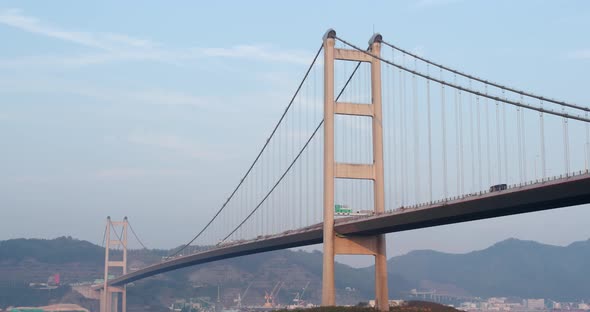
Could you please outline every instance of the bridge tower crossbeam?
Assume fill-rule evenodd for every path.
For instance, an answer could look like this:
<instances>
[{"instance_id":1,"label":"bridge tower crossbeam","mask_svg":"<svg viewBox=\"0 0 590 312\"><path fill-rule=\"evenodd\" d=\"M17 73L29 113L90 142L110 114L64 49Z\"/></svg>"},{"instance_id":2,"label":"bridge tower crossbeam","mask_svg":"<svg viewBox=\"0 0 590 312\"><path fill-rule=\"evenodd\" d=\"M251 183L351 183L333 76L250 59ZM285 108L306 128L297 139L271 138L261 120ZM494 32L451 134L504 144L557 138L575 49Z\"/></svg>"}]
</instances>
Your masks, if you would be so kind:
<instances>
[{"instance_id":1,"label":"bridge tower crossbeam","mask_svg":"<svg viewBox=\"0 0 590 312\"><path fill-rule=\"evenodd\" d=\"M381 311L389 311L388 294L385 235L350 236L346 237L334 232L334 221L335 179L360 179L373 181L374 203L375 214L384 213L384 179L382 113L381 74L381 64L379 59L354 50L335 48L336 31L329 29L324 36L324 186L323 259L322 294L322 306L335 306L335 284L334 269L335 255L340 254L373 255L375 259L375 290L376 308ZM336 114L372 118L373 158L373 164L362 164L340 163L335 162L335 118ZM334 66L335 60L369 62L371 69L371 103L346 103L336 102L334 95ZM378 34L374 34L369 41L371 53L376 56L380 55L382 37Z\"/></svg>"}]
</instances>

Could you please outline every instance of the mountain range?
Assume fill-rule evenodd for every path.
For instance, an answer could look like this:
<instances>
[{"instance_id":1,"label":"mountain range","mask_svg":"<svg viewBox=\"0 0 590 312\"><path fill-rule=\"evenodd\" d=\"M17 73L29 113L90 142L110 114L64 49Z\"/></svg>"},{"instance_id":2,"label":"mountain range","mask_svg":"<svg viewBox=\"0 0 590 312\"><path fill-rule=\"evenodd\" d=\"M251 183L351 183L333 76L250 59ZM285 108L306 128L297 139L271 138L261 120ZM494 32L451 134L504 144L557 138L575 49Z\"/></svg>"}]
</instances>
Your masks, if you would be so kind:
<instances>
[{"instance_id":1,"label":"mountain range","mask_svg":"<svg viewBox=\"0 0 590 312\"><path fill-rule=\"evenodd\" d=\"M562 301L590 299L590 268L587 264L590 257L590 240L576 242L564 247L514 239L508 239L482 250L461 254L451 254L428 250L413 251L404 255L391 258L388 262L390 293L390 298L407 298L413 289L461 297L487 297L498 296L528 298L544 298ZM243 305L262 305L265 292L270 290L278 283L281 289L277 301L288 304L306 286L305 299L316 304L321 298L322 253L318 251L283 250L226 260L179 270L136 282L134 286L128 288L130 305L136 305L147 311L147 307L165 307L176 299L203 296L209 297L213 300L219 299L229 305L250 285L248 293L243 300ZM9 301L15 296L1 296L9 289L32 282L46 281L51 274L61 273L63 283L74 283L101 278L104 258L104 248L96 245L69 237L47 240L35 239L0 240L0 306L23 304ZM336 272L337 301L341 304L353 304L371 299L373 292L373 267L355 268L337 262ZM170 252L165 250L131 250L129 256L131 269L159 261ZM48 298L47 301L59 302L62 298ZM76 297L70 294L65 296L69 300Z\"/></svg>"},{"instance_id":2,"label":"mountain range","mask_svg":"<svg viewBox=\"0 0 590 312\"><path fill-rule=\"evenodd\" d=\"M515 239L508 239L495 244L485 249L462 254L451 254L428 250L413 251L405 255L393 258L388 261L388 272L398 274L420 288L442 288L446 287L460 295L487 297L498 296L512 296L524 298L549 298L555 300L564 300L585 299L590 297L590 240L575 242L567 246L556 246Z\"/></svg>"}]
</instances>

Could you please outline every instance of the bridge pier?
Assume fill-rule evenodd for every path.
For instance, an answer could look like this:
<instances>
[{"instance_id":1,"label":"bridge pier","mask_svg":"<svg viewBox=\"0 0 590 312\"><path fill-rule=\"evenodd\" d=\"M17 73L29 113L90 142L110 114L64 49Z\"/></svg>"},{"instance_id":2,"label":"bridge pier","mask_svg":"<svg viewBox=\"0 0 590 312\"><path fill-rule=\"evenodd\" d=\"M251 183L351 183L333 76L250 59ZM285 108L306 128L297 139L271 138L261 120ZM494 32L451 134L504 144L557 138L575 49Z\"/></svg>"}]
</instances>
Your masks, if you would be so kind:
<instances>
[{"instance_id":1,"label":"bridge pier","mask_svg":"<svg viewBox=\"0 0 590 312\"><path fill-rule=\"evenodd\" d=\"M384 183L381 78L381 67L380 60L375 58L367 58L365 54L351 50L335 48L336 32L330 28L324 36L324 183L323 260L322 293L322 306L335 306L335 284L334 259L337 254L374 255L375 259L375 297L377 309L381 311L389 311L388 298L387 265L385 235L355 236L345 237L336 233L334 229L334 215L335 179L360 179L373 181L374 199L374 210L376 214L384 212ZM352 164L335 162L334 134L335 130L334 123L336 114L368 117L372 117L373 159L373 164ZM334 64L335 60L371 62L371 90L372 102L368 104L352 103L337 103L334 97ZM380 56L382 36L375 33L369 41L371 53ZM372 108L360 110L359 105L366 105Z\"/></svg>"},{"instance_id":2,"label":"bridge pier","mask_svg":"<svg viewBox=\"0 0 590 312\"><path fill-rule=\"evenodd\" d=\"M100 312L118 312L120 307L122 312L126 312L126 287L109 287L107 293L103 290L100 291Z\"/></svg>"},{"instance_id":3,"label":"bridge pier","mask_svg":"<svg viewBox=\"0 0 590 312\"><path fill-rule=\"evenodd\" d=\"M117 293L111 293L111 297L110 308L109 312L118 312L118 297L119 297Z\"/></svg>"}]
</instances>

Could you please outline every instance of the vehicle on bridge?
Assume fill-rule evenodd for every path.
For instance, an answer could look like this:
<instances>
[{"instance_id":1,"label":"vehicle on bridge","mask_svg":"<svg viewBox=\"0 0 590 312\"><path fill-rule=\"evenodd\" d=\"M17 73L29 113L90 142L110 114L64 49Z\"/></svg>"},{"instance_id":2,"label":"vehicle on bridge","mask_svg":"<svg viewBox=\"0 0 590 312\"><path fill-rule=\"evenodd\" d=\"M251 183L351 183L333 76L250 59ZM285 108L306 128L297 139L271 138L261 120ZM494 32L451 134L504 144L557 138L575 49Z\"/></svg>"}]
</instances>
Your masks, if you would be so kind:
<instances>
[{"instance_id":1,"label":"vehicle on bridge","mask_svg":"<svg viewBox=\"0 0 590 312\"><path fill-rule=\"evenodd\" d=\"M346 205L339 204L335 204L334 209L335 216L336 215L349 215L352 213L352 209Z\"/></svg>"},{"instance_id":2,"label":"vehicle on bridge","mask_svg":"<svg viewBox=\"0 0 590 312\"><path fill-rule=\"evenodd\" d=\"M507 184L498 184L490 187L489 192L493 192L505 190L507 189Z\"/></svg>"},{"instance_id":3,"label":"vehicle on bridge","mask_svg":"<svg viewBox=\"0 0 590 312\"><path fill-rule=\"evenodd\" d=\"M361 210L353 211L349 206L340 204L335 204L334 212L335 216L369 216L374 214L374 210Z\"/></svg>"}]
</instances>

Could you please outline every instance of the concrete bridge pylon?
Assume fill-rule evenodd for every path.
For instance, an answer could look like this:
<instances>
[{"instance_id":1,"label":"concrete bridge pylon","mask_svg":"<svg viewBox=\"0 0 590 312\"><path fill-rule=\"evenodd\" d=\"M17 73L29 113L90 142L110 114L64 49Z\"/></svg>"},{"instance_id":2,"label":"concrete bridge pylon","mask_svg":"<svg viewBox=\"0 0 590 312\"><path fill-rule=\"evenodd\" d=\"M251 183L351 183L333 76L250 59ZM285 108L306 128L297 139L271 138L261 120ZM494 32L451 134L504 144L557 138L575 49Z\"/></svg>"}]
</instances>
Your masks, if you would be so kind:
<instances>
[{"instance_id":1,"label":"concrete bridge pylon","mask_svg":"<svg viewBox=\"0 0 590 312\"><path fill-rule=\"evenodd\" d=\"M322 306L335 306L335 274L334 269L335 255L340 254L373 255L375 259L375 290L376 308L381 311L389 311L385 234L361 236L343 236L335 232L334 227L335 191L335 179L360 179L373 181L374 201L374 210L376 214L384 213L384 176L383 151L382 106L381 71L380 60L358 51L340 48L335 48L336 32L330 28L323 37L324 59L324 193L323 249ZM335 162L335 127L334 123L336 114L372 118L372 132L373 162L369 164L361 164L339 163ZM336 60L366 62L370 62L371 72L371 103L345 103L336 101L334 93L334 64ZM381 34L374 34L369 41L371 54L380 56L382 38Z\"/></svg>"},{"instance_id":2,"label":"concrete bridge pylon","mask_svg":"<svg viewBox=\"0 0 590 312\"><path fill-rule=\"evenodd\" d=\"M122 221L111 221L110 215L107 219L105 233L105 255L104 282L100 297L100 312L118 312L120 307L122 312L126 312L127 301L126 290L126 285L116 287L108 285L108 282L111 268L121 268L122 275L127 274L127 238L128 220L126 216ZM122 260L113 260L110 256L110 250L111 246L118 246L122 247ZM111 231L114 231L116 239L111 239ZM118 229L122 235L119 235ZM121 300L119 305L119 299Z\"/></svg>"}]
</instances>

